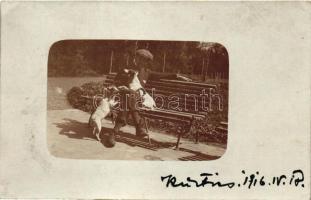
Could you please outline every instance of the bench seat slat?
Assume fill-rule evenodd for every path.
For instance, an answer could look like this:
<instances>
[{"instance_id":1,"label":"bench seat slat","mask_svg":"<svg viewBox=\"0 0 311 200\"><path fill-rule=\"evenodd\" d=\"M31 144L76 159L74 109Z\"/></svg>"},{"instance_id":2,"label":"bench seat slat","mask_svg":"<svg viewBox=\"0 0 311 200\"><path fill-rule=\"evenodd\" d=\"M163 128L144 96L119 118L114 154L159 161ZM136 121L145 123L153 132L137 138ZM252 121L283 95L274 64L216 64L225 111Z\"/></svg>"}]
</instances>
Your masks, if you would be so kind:
<instances>
[{"instance_id":1,"label":"bench seat slat","mask_svg":"<svg viewBox=\"0 0 311 200\"><path fill-rule=\"evenodd\" d=\"M185 119L175 117L167 116L159 115L148 113L143 112L143 113L140 114L143 116L148 117L152 119L160 119L164 120L163 119L174 122L177 122L190 123L190 121Z\"/></svg>"},{"instance_id":2,"label":"bench seat slat","mask_svg":"<svg viewBox=\"0 0 311 200\"><path fill-rule=\"evenodd\" d=\"M157 86L152 85L148 84L146 84L145 89L149 89L150 91L154 90L155 91L161 90L162 91L170 92L172 94L195 94L199 95L204 92L201 91L203 90L195 90L182 87L184 86L180 86L176 85L175 87L167 87L159 85Z\"/></svg>"},{"instance_id":3,"label":"bench seat slat","mask_svg":"<svg viewBox=\"0 0 311 200\"><path fill-rule=\"evenodd\" d=\"M203 89L212 88L217 89L217 86L212 84L205 84L205 86L202 82L203 85L200 84L195 82L186 82L171 80L165 80L165 81L162 79L158 80L151 80L146 83L148 83L154 85L160 84L161 85L173 86L173 87L177 85L180 86L186 87L187 88L196 90Z\"/></svg>"},{"instance_id":4,"label":"bench seat slat","mask_svg":"<svg viewBox=\"0 0 311 200\"><path fill-rule=\"evenodd\" d=\"M177 80L159 79L162 81L168 82L176 84L186 85L199 87L210 87L217 88L217 86L213 84L202 83L196 82L189 82Z\"/></svg>"},{"instance_id":5,"label":"bench seat slat","mask_svg":"<svg viewBox=\"0 0 311 200\"><path fill-rule=\"evenodd\" d=\"M197 90L209 88L213 88L216 89L217 87L216 85L210 84L208 86L200 85L190 85L190 84L188 85L184 84L181 82L171 82L165 81L162 79L158 80L148 80L146 84L158 86L156 85L162 85L168 87L173 87L177 85L186 88ZM194 83L196 82L191 82Z\"/></svg>"},{"instance_id":6,"label":"bench seat slat","mask_svg":"<svg viewBox=\"0 0 311 200\"><path fill-rule=\"evenodd\" d=\"M229 129L222 127L218 126L220 127L216 127L216 130L223 131L227 131Z\"/></svg>"},{"instance_id":7,"label":"bench seat slat","mask_svg":"<svg viewBox=\"0 0 311 200\"><path fill-rule=\"evenodd\" d=\"M177 115L181 117L190 118L204 118L205 116L201 114L196 114L184 112L175 111L171 110L157 109L154 110L140 109L141 112L155 113L165 115Z\"/></svg>"}]
</instances>

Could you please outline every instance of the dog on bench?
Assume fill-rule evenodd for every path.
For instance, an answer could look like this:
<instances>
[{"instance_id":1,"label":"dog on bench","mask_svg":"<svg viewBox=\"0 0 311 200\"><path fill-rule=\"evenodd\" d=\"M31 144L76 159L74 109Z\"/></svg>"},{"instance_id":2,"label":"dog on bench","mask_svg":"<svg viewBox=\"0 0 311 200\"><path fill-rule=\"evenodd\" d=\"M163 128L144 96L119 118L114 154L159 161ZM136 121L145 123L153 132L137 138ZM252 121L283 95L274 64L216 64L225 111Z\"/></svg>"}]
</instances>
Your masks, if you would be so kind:
<instances>
[{"instance_id":1,"label":"dog on bench","mask_svg":"<svg viewBox=\"0 0 311 200\"><path fill-rule=\"evenodd\" d=\"M154 100L146 91L142 86L138 78L138 72L134 71L135 70L124 69L123 70L119 75L125 77L128 87L124 85L118 87L117 89L120 90L132 90L138 92L139 92L140 97L142 98L141 102L143 107L148 109L153 110L156 108L156 104Z\"/></svg>"}]
</instances>

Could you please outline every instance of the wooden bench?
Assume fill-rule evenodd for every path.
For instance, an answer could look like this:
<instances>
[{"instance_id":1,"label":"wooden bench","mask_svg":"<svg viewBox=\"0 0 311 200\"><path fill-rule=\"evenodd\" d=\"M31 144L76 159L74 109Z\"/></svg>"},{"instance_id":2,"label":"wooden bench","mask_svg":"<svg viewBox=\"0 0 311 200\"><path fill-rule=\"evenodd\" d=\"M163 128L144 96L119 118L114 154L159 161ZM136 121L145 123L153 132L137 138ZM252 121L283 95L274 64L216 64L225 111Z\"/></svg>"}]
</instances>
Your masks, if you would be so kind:
<instances>
[{"instance_id":1,"label":"wooden bench","mask_svg":"<svg viewBox=\"0 0 311 200\"><path fill-rule=\"evenodd\" d=\"M207 116L207 111L202 108L202 102L198 102L194 97L199 97L203 90L208 92L212 92L214 98L218 96L217 90L217 86L213 84L209 84L194 82L189 82L174 80L168 80L162 79L158 80L148 80L145 86L146 91L152 96L153 96L155 101L158 108L154 110L140 109L140 113L144 120L148 132L148 127L145 119L157 119L178 124L180 132L179 131L176 144L176 148L178 151L180 140L182 135L190 131L193 124L194 120L199 119L203 119ZM179 100L179 109L171 108L168 103L171 97L178 98L185 100L181 102ZM108 74L104 82L104 86L108 86L114 84L114 79L116 74ZM198 134L196 134L196 142L198 142Z\"/></svg>"}]
</instances>

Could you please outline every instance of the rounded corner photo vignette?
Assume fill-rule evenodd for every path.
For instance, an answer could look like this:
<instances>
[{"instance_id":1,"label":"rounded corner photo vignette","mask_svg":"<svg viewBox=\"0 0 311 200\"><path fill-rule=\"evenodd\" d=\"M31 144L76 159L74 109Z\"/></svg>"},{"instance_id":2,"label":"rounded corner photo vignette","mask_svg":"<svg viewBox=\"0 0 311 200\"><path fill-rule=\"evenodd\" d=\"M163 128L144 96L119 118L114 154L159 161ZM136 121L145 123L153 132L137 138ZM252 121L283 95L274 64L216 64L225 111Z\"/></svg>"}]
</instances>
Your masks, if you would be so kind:
<instances>
[{"instance_id":1,"label":"rounded corner photo vignette","mask_svg":"<svg viewBox=\"0 0 311 200\"><path fill-rule=\"evenodd\" d=\"M205 161L218 159L225 153L227 146L228 130L229 58L227 50L222 44L215 42L186 41L136 40L60 40L53 43L50 48L48 60L47 137L48 150L52 156L63 158L109 160L149 160L164 161L168 160L185 161Z\"/></svg>"}]
</instances>

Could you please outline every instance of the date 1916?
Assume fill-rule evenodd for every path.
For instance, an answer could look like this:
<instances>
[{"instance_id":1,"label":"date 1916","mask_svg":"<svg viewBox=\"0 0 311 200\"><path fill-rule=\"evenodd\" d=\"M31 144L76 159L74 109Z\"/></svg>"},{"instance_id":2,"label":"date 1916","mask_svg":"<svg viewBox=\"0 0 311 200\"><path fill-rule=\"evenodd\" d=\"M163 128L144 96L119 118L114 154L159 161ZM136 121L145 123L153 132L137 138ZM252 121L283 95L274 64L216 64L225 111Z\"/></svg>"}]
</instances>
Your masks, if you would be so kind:
<instances>
[{"instance_id":1,"label":"date 1916","mask_svg":"<svg viewBox=\"0 0 311 200\"><path fill-rule=\"evenodd\" d=\"M209 187L207 186L214 187L220 187L220 188L224 187L230 189L236 187L246 187L250 189L254 187L273 186L283 186L288 185L296 187L300 187L304 188L304 172L300 169L296 169L298 170L294 170L288 175L283 174L278 176L274 176L270 178L268 178L261 174L257 171L251 174L247 174L245 170L240 171L244 177L241 182L237 181L222 182L214 179L219 178L219 172L213 173L200 173L200 179L195 179L191 177L187 177L186 180L182 181L177 180L177 178L171 174L166 176L161 176L161 181L164 182L166 187Z\"/></svg>"}]
</instances>

